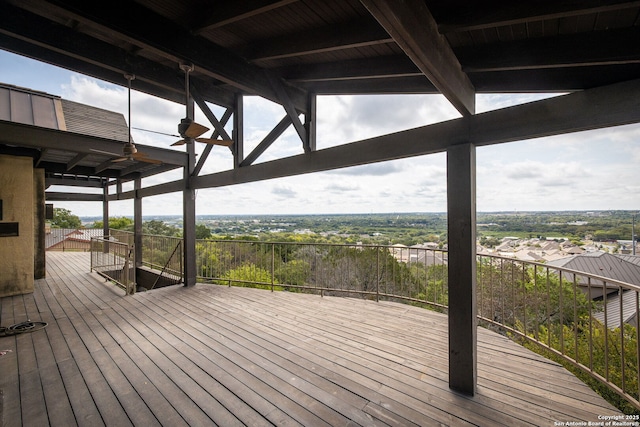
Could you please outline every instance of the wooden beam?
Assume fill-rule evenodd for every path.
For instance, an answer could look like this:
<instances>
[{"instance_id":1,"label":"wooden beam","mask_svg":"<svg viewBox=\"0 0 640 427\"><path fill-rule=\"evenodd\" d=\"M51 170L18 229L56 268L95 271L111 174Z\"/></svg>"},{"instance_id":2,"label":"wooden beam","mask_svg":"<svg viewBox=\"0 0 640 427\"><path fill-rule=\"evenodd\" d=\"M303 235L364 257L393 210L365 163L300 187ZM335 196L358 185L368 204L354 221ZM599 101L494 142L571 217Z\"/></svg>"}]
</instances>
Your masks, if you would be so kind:
<instances>
[{"instance_id":1,"label":"wooden beam","mask_svg":"<svg viewBox=\"0 0 640 427\"><path fill-rule=\"evenodd\" d=\"M234 126L233 124L234 132L234 143L232 147L234 169L239 167L244 158L244 98L241 94L237 94L235 102L234 113Z\"/></svg>"},{"instance_id":2,"label":"wooden beam","mask_svg":"<svg viewBox=\"0 0 640 427\"><path fill-rule=\"evenodd\" d=\"M212 188L316 172L448 151L450 147L462 144L472 144L476 146L485 146L546 136L557 135L636 123L640 123L640 80L634 80L601 88L597 88L448 121L294 156L230 170L197 177L192 180L193 188ZM178 191L182 190L183 182L179 180L143 189L145 197Z\"/></svg>"},{"instance_id":3,"label":"wooden beam","mask_svg":"<svg viewBox=\"0 0 640 427\"><path fill-rule=\"evenodd\" d=\"M196 176L199 175L202 168L214 146L209 144L207 144L200 156L196 165L192 173L192 176ZM220 127L223 129L233 113L233 109L229 108L225 111L219 122ZM216 130L212 133L212 138L216 138L221 134ZM228 148L232 149L231 147Z\"/></svg>"},{"instance_id":4,"label":"wooden beam","mask_svg":"<svg viewBox=\"0 0 640 427\"><path fill-rule=\"evenodd\" d=\"M3 48L37 58L67 68L81 71L86 74L120 85L125 85L124 74L135 74L136 78L132 83L132 88L147 93L177 102L184 99L184 87L176 78L177 70L157 63L135 54L51 21L22 9L8 4L1 4L0 25L1 31L0 44ZM203 95L213 102L224 105L230 103L232 93L221 88L203 87Z\"/></svg>"},{"instance_id":5,"label":"wooden beam","mask_svg":"<svg viewBox=\"0 0 640 427\"><path fill-rule=\"evenodd\" d=\"M278 103L280 102L260 68L250 64L244 59L219 46L191 33L168 19L135 2L122 0L110 2L97 9L83 0L51 0L52 3L73 14L80 23L98 27L110 34L115 34L132 44L138 46L177 64L185 62L193 64L198 71L232 86L241 91L261 96ZM300 89L292 91L291 97L297 108L302 111L305 107L306 94ZM140 17L144 17L144 25L140 25ZM112 24L117 22L117 28Z\"/></svg>"},{"instance_id":6,"label":"wooden beam","mask_svg":"<svg viewBox=\"0 0 640 427\"><path fill-rule=\"evenodd\" d=\"M45 191L45 199L48 201L103 201L103 194L76 193L64 192L59 192Z\"/></svg>"},{"instance_id":7,"label":"wooden beam","mask_svg":"<svg viewBox=\"0 0 640 427\"><path fill-rule=\"evenodd\" d=\"M267 74L272 85L279 98L297 133L302 142L303 147L307 146L307 137L306 130L300 119L299 114L292 102L289 96L287 88L281 78L275 73L268 71ZM304 111L307 111L308 106L306 106Z\"/></svg>"},{"instance_id":8,"label":"wooden beam","mask_svg":"<svg viewBox=\"0 0 640 427\"><path fill-rule=\"evenodd\" d=\"M304 125L306 133L306 141L303 148L305 153L316 151L317 147L316 130L317 132L317 96L311 92L308 96L308 101L307 112L305 115L305 123Z\"/></svg>"},{"instance_id":9,"label":"wooden beam","mask_svg":"<svg viewBox=\"0 0 640 427\"><path fill-rule=\"evenodd\" d=\"M475 147L471 144L462 144L450 147L447 151L447 174L448 284L449 306L448 310L449 338L449 387L467 395L475 395L477 380L477 331L476 252L476 174Z\"/></svg>"},{"instance_id":10,"label":"wooden beam","mask_svg":"<svg viewBox=\"0 0 640 427\"><path fill-rule=\"evenodd\" d=\"M200 14L205 18L193 24L192 33L199 34L207 30L217 28L242 20L285 6L298 1L299 0L242 0L244 1L222 2L218 2L205 13Z\"/></svg>"},{"instance_id":11,"label":"wooden beam","mask_svg":"<svg viewBox=\"0 0 640 427\"><path fill-rule=\"evenodd\" d=\"M250 154L246 156L239 166L244 167L248 166L255 162L259 156L263 154L266 149L272 145L282 134L291 124L291 118L287 115L280 120L280 121L263 139L254 149Z\"/></svg>"},{"instance_id":12,"label":"wooden beam","mask_svg":"<svg viewBox=\"0 0 640 427\"><path fill-rule=\"evenodd\" d=\"M295 156L261 163L231 171L226 171L198 177L194 182L195 188L209 188L335 169L446 151L449 147L464 143L482 146L622 125L640 122L640 79L627 82L588 90L439 123Z\"/></svg>"},{"instance_id":13,"label":"wooden beam","mask_svg":"<svg viewBox=\"0 0 640 427\"><path fill-rule=\"evenodd\" d=\"M222 136L222 139L231 140L232 138L226 131L223 124L217 118L206 103L205 98L201 96L198 90L192 87L191 94L195 101L214 128L214 135L211 137L216 139L217 135ZM229 112L229 118L233 110L229 108L225 113Z\"/></svg>"},{"instance_id":14,"label":"wooden beam","mask_svg":"<svg viewBox=\"0 0 640 427\"><path fill-rule=\"evenodd\" d=\"M640 5L640 1L618 0L585 0L577 2L571 1L552 1L539 1L533 2L525 7L519 2L501 2L499 7L488 7L484 4L473 2L465 2L465 8L460 8L459 2L451 2L451 7L440 20L439 29L442 33L471 31L545 20L551 20L605 12L620 11L628 9L637 9Z\"/></svg>"},{"instance_id":15,"label":"wooden beam","mask_svg":"<svg viewBox=\"0 0 640 427\"><path fill-rule=\"evenodd\" d=\"M472 83L462 69L446 38L438 32L437 23L422 0L406 0L401 2L393 0L360 0L363 4L415 64L435 86L454 106L463 116L475 114L475 90Z\"/></svg>"},{"instance_id":16,"label":"wooden beam","mask_svg":"<svg viewBox=\"0 0 640 427\"><path fill-rule=\"evenodd\" d=\"M39 127L12 122L0 121L0 141L16 146L52 149L67 151L74 153L97 154L101 151L105 152L118 153L122 151L122 142L86 135ZM186 154L178 151L143 145L136 144L138 150L145 153L151 158L162 161L163 163L182 166L186 163Z\"/></svg>"},{"instance_id":17,"label":"wooden beam","mask_svg":"<svg viewBox=\"0 0 640 427\"><path fill-rule=\"evenodd\" d=\"M101 180L95 179L82 179L62 178L58 178L46 177L45 182L47 186L55 185L66 186L82 187L89 188L102 188L103 184Z\"/></svg>"},{"instance_id":18,"label":"wooden beam","mask_svg":"<svg viewBox=\"0 0 640 427\"><path fill-rule=\"evenodd\" d=\"M69 171L79 164L79 163L89 155L88 153L79 153L70 160L67 164L67 171Z\"/></svg>"},{"instance_id":19,"label":"wooden beam","mask_svg":"<svg viewBox=\"0 0 640 427\"><path fill-rule=\"evenodd\" d=\"M394 42L390 35L374 21L369 18L340 24L331 25L302 32L267 40L251 47L251 51L245 52L244 56L253 62L302 56L306 55L329 52L366 46L370 46Z\"/></svg>"},{"instance_id":20,"label":"wooden beam","mask_svg":"<svg viewBox=\"0 0 640 427\"><path fill-rule=\"evenodd\" d=\"M615 29L584 34L577 34L555 36L551 39L547 38L540 38L510 42L501 42L477 46L459 47L456 52L464 70L468 73L477 72L502 71L597 66L633 64L640 64L640 58L640 27L634 27L623 29Z\"/></svg>"},{"instance_id":21,"label":"wooden beam","mask_svg":"<svg viewBox=\"0 0 640 427\"><path fill-rule=\"evenodd\" d=\"M285 80L293 82L314 82L349 81L365 79L385 79L395 77L424 76L415 64L405 55L389 55L375 58L366 58L315 64L311 67L300 65L295 65L276 69Z\"/></svg>"}]
</instances>

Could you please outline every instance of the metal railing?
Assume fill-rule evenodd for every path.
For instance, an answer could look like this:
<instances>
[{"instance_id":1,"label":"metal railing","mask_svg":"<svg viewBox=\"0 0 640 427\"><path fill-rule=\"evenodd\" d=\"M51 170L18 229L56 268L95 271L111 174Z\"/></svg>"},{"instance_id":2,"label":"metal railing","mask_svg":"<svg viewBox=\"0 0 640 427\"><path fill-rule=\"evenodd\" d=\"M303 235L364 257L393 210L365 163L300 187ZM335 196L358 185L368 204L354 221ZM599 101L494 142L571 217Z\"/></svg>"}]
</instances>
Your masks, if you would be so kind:
<instances>
[{"instance_id":1,"label":"metal railing","mask_svg":"<svg viewBox=\"0 0 640 427\"><path fill-rule=\"evenodd\" d=\"M549 357L564 361L598 382L601 393L620 396L635 410L640 410L640 286L564 268L490 255L477 255L477 303L479 324L503 333L529 347L535 346ZM448 305L448 251L432 248L372 245L333 244L224 240L197 240L195 253L198 280L211 283L257 287L295 292L313 292L322 295L356 296L376 300L402 301L446 312ZM154 269L182 276L182 240L174 237L143 235L142 264ZM113 247L130 248L133 237L129 232L112 232L112 238L126 242ZM117 256L109 249L110 260L118 260L122 266L126 257L121 251ZM113 240L96 239L96 244L113 244ZM104 246L99 246L96 254L105 254Z\"/></svg>"},{"instance_id":2,"label":"metal railing","mask_svg":"<svg viewBox=\"0 0 640 427\"><path fill-rule=\"evenodd\" d=\"M258 242L229 240L198 240L196 250L198 279L210 282L262 287L274 290L311 291L326 295L361 295L371 299L402 299L446 309L446 270L447 252L441 250L373 245L327 244Z\"/></svg>"},{"instance_id":3,"label":"metal railing","mask_svg":"<svg viewBox=\"0 0 640 427\"><path fill-rule=\"evenodd\" d=\"M636 409L640 409L640 359L639 286L579 271L532 262L528 262L488 255L478 255L478 317L485 326L502 330L526 345L531 344L543 349L549 357L555 357L569 363L624 399Z\"/></svg>"},{"instance_id":4,"label":"metal railing","mask_svg":"<svg viewBox=\"0 0 640 427\"><path fill-rule=\"evenodd\" d=\"M139 260L139 265L145 266L155 271L159 277L174 283L179 283L183 281L183 242L180 237L142 234L142 242L141 259ZM134 243L134 233L129 231L110 229L110 236L119 241L127 242L132 246ZM155 287L155 283L149 288L152 289Z\"/></svg>"},{"instance_id":5,"label":"metal railing","mask_svg":"<svg viewBox=\"0 0 640 427\"><path fill-rule=\"evenodd\" d=\"M124 290L126 295L135 293L135 262L133 246L125 242L120 242L108 236L104 237L91 237L91 271L94 271L111 281Z\"/></svg>"},{"instance_id":6,"label":"metal railing","mask_svg":"<svg viewBox=\"0 0 640 427\"><path fill-rule=\"evenodd\" d=\"M148 235L142 235L142 257L141 264L159 272L158 277L163 277L177 283L182 282L183 276L183 268L182 239L175 237ZM155 288L155 283L151 288Z\"/></svg>"},{"instance_id":7,"label":"metal railing","mask_svg":"<svg viewBox=\"0 0 640 427\"><path fill-rule=\"evenodd\" d=\"M564 268L488 255L478 255L477 274L478 319L483 326L500 331L528 346L537 346L549 357L556 357L580 370L607 387L604 393L612 391L623 398L636 410L640 409L640 372L639 367L640 353L639 286ZM404 301L446 311L448 304L447 254L445 250L391 246L261 242L226 240L198 240L196 248L198 279L218 284L250 286L298 292L315 292L324 295L358 295L365 298Z\"/></svg>"}]
</instances>

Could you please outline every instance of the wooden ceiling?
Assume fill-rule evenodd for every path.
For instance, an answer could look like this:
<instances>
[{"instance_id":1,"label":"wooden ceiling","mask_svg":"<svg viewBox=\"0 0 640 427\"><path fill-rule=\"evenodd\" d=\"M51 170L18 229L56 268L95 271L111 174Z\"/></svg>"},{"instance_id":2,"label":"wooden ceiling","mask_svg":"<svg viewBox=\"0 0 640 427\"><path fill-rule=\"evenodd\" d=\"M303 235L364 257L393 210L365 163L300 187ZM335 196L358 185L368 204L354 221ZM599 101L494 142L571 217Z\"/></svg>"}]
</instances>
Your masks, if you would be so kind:
<instances>
[{"instance_id":1,"label":"wooden ceiling","mask_svg":"<svg viewBox=\"0 0 640 427\"><path fill-rule=\"evenodd\" d=\"M83 0L8 0L0 3L0 48L125 86L124 73L135 73L134 89L183 103L184 97L180 62L194 63L192 84L207 101L231 107L235 94L256 94L283 104L281 91L274 90L273 79L281 79L295 108L304 113L308 94L443 93L463 115L474 114L474 94L481 92L540 92L573 91L634 79L640 76L640 2L615 0L542 0L537 2L444 0L248 0L244 1L164 0L114 0L97 4Z\"/></svg>"}]
</instances>

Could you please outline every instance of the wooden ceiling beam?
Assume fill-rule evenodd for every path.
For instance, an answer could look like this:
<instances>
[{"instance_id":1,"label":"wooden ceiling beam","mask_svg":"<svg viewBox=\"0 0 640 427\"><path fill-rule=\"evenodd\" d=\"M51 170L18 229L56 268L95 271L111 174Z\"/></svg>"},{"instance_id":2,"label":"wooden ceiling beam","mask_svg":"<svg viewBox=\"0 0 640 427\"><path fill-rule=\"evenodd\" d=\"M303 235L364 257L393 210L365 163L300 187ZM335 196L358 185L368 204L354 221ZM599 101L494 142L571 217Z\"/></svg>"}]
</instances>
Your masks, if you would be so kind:
<instances>
[{"instance_id":1,"label":"wooden ceiling beam","mask_svg":"<svg viewBox=\"0 0 640 427\"><path fill-rule=\"evenodd\" d=\"M393 0L361 0L361 2L378 21L405 53L434 85L453 105L463 116L475 114L475 90L467 75L463 72L459 62L445 37L438 32L437 23L422 0L408 0L401 2Z\"/></svg>"},{"instance_id":2,"label":"wooden ceiling beam","mask_svg":"<svg viewBox=\"0 0 640 427\"><path fill-rule=\"evenodd\" d=\"M193 24L192 33L199 34L207 30L217 28L273 10L291 4L300 0L242 0L244 1L224 2L216 2L207 12L199 14L205 19L200 19Z\"/></svg>"},{"instance_id":3,"label":"wooden ceiling beam","mask_svg":"<svg viewBox=\"0 0 640 427\"><path fill-rule=\"evenodd\" d=\"M392 43L393 39L376 22L369 19L359 19L361 20L318 28L263 41L258 44L253 44L250 51L246 51L243 56L253 62L294 57L366 46L388 43Z\"/></svg>"},{"instance_id":4,"label":"wooden ceiling beam","mask_svg":"<svg viewBox=\"0 0 640 427\"><path fill-rule=\"evenodd\" d=\"M82 153L98 155L102 152L121 153L123 144L120 142L102 138L45 128L10 122L0 121L0 142L20 147L41 148L61 150L77 154ZM186 165L187 157L185 153L173 150L144 145L136 144L138 150L145 153L148 157L171 165L182 166ZM66 163L63 171L66 172Z\"/></svg>"},{"instance_id":5,"label":"wooden ceiling beam","mask_svg":"<svg viewBox=\"0 0 640 427\"><path fill-rule=\"evenodd\" d=\"M240 91L260 96L275 102L280 103L262 69L248 63L242 58L202 38L195 35L168 19L133 1L127 0L116 0L106 3L97 9L92 4L82 0L52 0L47 4L53 4L58 8L57 12L77 20L83 25L96 28L114 38L140 47L177 64L185 62L193 64L198 72L225 83ZM290 95L297 109L303 113L306 108L306 92L295 88Z\"/></svg>"},{"instance_id":6,"label":"wooden ceiling beam","mask_svg":"<svg viewBox=\"0 0 640 427\"><path fill-rule=\"evenodd\" d=\"M285 80L293 82L313 82L370 79L400 77L423 76L422 72L418 69L412 61L404 55L392 55L373 58L366 58L326 63L310 64L306 64L303 66L297 66L283 67L276 70Z\"/></svg>"},{"instance_id":7,"label":"wooden ceiling beam","mask_svg":"<svg viewBox=\"0 0 640 427\"><path fill-rule=\"evenodd\" d=\"M584 34L576 34L556 36L551 42L548 38L541 38L511 42L503 42L477 46L460 47L456 49L457 55L467 73L475 72L519 70L613 65L640 64L640 27L633 27L624 29L615 29Z\"/></svg>"},{"instance_id":8,"label":"wooden ceiling beam","mask_svg":"<svg viewBox=\"0 0 640 427\"><path fill-rule=\"evenodd\" d=\"M184 87L176 77L180 77L180 70L164 66L123 49L81 33L71 28L61 25L17 7L3 3L0 7L0 46L4 49L35 58L119 85L125 85L124 74L131 73L137 76L132 82L132 88L156 96L176 102L184 102ZM222 105L230 104L233 99L233 92L204 85L207 90L202 93L212 102Z\"/></svg>"},{"instance_id":9,"label":"wooden ceiling beam","mask_svg":"<svg viewBox=\"0 0 640 427\"><path fill-rule=\"evenodd\" d=\"M636 8L640 7L640 1L634 0L600 0L570 1L546 0L533 2L525 6L520 2L500 2L492 6L488 6L482 2L477 3L465 1L462 7L455 1L447 3L447 11L445 16L438 16L440 23L438 27L441 33L459 32L477 30L524 23L571 17L589 14Z\"/></svg>"},{"instance_id":10,"label":"wooden ceiling beam","mask_svg":"<svg viewBox=\"0 0 640 427\"><path fill-rule=\"evenodd\" d=\"M200 176L193 181L194 188L212 188L335 169L442 152L455 145L470 143L479 146L483 146L630 124L640 122L640 79L597 88L460 118L303 154L261 163L237 169ZM153 195L155 190L148 187L146 195Z\"/></svg>"}]
</instances>

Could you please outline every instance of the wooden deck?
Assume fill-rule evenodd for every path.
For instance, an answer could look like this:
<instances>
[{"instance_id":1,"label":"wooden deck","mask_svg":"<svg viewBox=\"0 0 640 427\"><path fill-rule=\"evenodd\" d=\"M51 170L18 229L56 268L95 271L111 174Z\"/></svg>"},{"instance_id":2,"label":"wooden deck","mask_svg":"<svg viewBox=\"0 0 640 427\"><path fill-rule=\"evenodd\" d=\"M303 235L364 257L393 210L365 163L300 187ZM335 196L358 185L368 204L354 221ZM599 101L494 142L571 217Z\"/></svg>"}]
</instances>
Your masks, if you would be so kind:
<instances>
[{"instance_id":1,"label":"wooden deck","mask_svg":"<svg viewBox=\"0 0 640 427\"><path fill-rule=\"evenodd\" d=\"M406 425L553 426L555 421L598 421L598 415L620 414L562 367L530 352L499 335L479 329L478 394L474 397L462 396L448 389L447 338L447 316L401 304L208 285L188 289L175 286L125 297L121 291L89 271L89 259L86 253L47 253L47 279L37 281L35 294L1 299L0 323L5 326L29 319L49 322L44 330L0 339L0 351L10 350L0 357L0 426L136 425L141 426L273 425L340 426Z\"/></svg>"}]
</instances>

